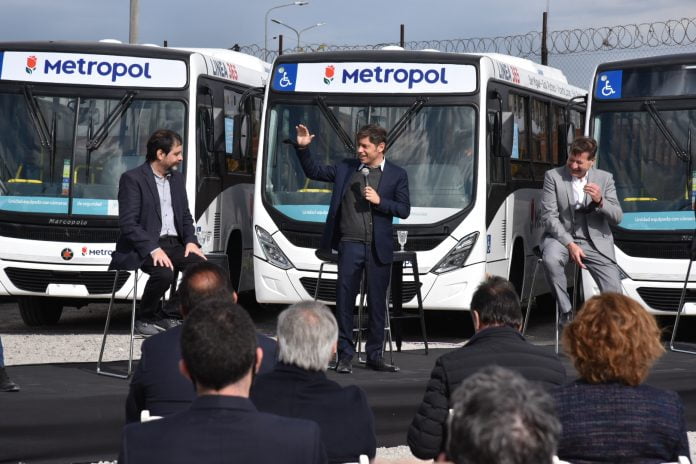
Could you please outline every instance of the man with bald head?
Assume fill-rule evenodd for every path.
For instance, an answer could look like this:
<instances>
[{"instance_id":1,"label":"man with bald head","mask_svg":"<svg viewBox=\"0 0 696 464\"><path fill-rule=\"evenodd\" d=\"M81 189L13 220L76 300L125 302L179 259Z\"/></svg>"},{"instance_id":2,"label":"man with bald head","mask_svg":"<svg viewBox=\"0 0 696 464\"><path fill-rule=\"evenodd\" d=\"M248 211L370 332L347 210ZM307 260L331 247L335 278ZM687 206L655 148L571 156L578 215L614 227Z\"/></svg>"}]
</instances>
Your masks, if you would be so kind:
<instances>
[{"instance_id":1,"label":"man with bald head","mask_svg":"<svg viewBox=\"0 0 696 464\"><path fill-rule=\"evenodd\" d=\"M181 350L180 345L182 326L176 326L164 332L150 337L143 342L141 350L141 357L132 379L126 404L126 422L139 422L141 410L149 410L152 416L166 416L186 409L195 397L195 391L192 383L180 374L178 365L181 358ZM236 301L236 295L231 286L228 274L221 268L208 260L188 266L179 286L180 310L184 320L191 311L206 310L201 301L228 301L231 308ZM257 333L257 343L264 353L260 373L270 372L275 364L276 350L276 342L267 336Z\"/></svg>"}]
</instances>

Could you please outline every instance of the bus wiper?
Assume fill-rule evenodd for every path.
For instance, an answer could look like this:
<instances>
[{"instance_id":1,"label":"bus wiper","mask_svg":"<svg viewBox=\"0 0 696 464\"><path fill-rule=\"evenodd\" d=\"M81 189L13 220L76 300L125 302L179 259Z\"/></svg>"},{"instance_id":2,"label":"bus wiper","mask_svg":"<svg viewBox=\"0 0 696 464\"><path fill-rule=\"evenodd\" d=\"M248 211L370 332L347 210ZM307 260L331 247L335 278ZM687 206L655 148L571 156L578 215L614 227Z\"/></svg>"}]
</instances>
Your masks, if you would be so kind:
<instances>
[{"instance_id":1,"label":"bus wiper","mask_svg":"<svg viewBox=\"0 0 696 464\"><path fill-rule=\"evenodd\" d=\"M320 96L316 96L316 102L320 110L343 143L348 152L353 154L357 151L351 138L342 127L333 113L326 104L324 97Z\"/></svg>"},{"instance_id":2,"label":"bus wiper","mask_svg":"<svg viewBox=\"0 0 696 464\"><path fill-rule=\"evenodd\" d=\"M31 87L28 85L24 85L23 89L23 93L29 114L40 141L41 146L51 150L52 148L52 137L47 124L39 106L36 98L33 94Z\"/></svg>"},{"instance_id":3,"label":"bus wiper","mask_svg":"<svg viewBox=\"0 0 696 464\"><path fill-rule=\"evenodd\" d=\"M684 162L690 162L690 156L687 150L682 149L673 134L666 125L663 119L660 115L655 106L654 101L646 100L644 103L648 113L655 123L660 131L672 148L679 159Z\"/></svg>"},{"instance_id":4,"label":"bus wiper","mask_svg":"<svg viewBox=\"0 0 696 464\"><path fill-rule=\"evenodd\" d=\"M262 96L265 91L265 87L252 87L247 89L242 93L237 109L237 114L244 114L244 107L248 99L257 96Z\"/></svg>"},{"instance_id":5,"label":"bus wiper","mask_svg":"<svg viewBox=\"0 0 696 464\"><path fill-rule=\"evenodd\" d=\"M414 118L427 102L427 99L423 98L418 98L394 125L389 133L389 140L385 151L389 149L394 143L404 132L408 123Z\"/></svg>"},{"instance_id":6,"label":"bus wiper","mask_svg":"<svg viewBox=\"0 0 696 464\"><path fill-rule=\"evenodd\" d=\"M137 93L136 91L128 91L119 102L116 106L107 116L102 124L97 130L93 137L87 141L86 148L89 151L93 151L99 148L107 136L112 126L119 120L122 115L129 107Z\"/></svg>"}]
</instances>

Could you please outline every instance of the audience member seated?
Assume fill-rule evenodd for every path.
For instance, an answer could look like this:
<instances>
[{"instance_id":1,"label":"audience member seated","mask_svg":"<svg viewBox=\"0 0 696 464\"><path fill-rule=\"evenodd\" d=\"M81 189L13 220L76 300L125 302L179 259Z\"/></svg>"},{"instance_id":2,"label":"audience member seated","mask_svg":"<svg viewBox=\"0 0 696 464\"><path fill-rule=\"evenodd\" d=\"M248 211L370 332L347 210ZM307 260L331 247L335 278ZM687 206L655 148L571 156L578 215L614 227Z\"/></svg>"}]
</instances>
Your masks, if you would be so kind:
<instances>
[{"instance_id":1,"label":"audience member seated","mask_svg":"<svg viewBox=\"0 0 696 464\"><path fill-rule=\"evenodd\" d=\"M320 303L307 301L295 304L279 314L277 327L278 345L278 361L273 372L259 376L252 387L250 398L259 410L284 416L308 419L319 424L330 463L358 462L360 455L366 455L371 459L375 458L376 444L373 414L367 402L365 393L357 386L342 387L335 382L327 379L325 372L329 362L336 351L338 332L336 320L328 308Z\"/></svg>"},{"instance_id":2,"label":"audience member seated","mask_svg":"<svg viewBox=\"0 0 696 464\"><path fill-rule=\"evenodd\" d=\"M327 459L317 424L307 420L282 417L257 411L248 397L254 374L259 368L263 358L263 351L258 347L253 321L242 307L218 300L205 300L205 306L190 312L184 323L181 338L182 359L179 370L195 384L197 397L188 410L158 420L128 424L124 428L119 462L126 464L178 463L197 464L229 462L234 463L302 464L325 463Z\"/></svg>"},{"instance_id":3,"label":"audience member seated","mask_svg":"<svg viewBox=\"0 0 696 464\"><path fill-rule=\"evenodd\" d=\"M563 430L558 452L560 458L577 464L607 462L656 463L678 460L679 456L689 456L689 450L683 405L677 393L642 385L652 364L664 351L660 339L660 331L654 318L637 302L621 294L605 293L588 300L570 325L563 332L564 349L572 359L581 379L560 388L554 394Z\"/></svg>"},{"instance_id":4,"label":"audience member seated","mask_svg":"<svg viewBox=\"0 0 696 464\"><path fill-rule=\"evenodd\" d=\"M141 411L147 409L151 415L166 416L187 409L195 397L195 391L191 382L179 374L178 364L181 357L180 343L182 327L178 326L150 337L143 342L141 349L141 357L131 381L129 393L126 403L126 422L139 422ZM232 289L226 272L220 267L208 261L203 261L189 266L184 274L179 287L179 307L184 319L201 304L202 300L212 298L227 302L231 308L237 297ZM264 352L263 361L260 372L270 372L275 362L276 350L276 341L264 335L257 333L257 342Z\"/></svg>"},{"instance_id":5,"label":"audience member seated","mask_svg":"<svg viewBox=\"0 0 696 464\"><path fill-rule=\"evenodd\" d=\"M512 284L503 278L495 276L480 284L474 294L470 306L476 332L465 346L441 356L436 361L421 404L408 431L407 442L413 454L420 459L433 459L444 449L446 437L446 421L451 403L451 394L463 380L484 366L497 365L515 370L531 381L537 382L548 389L565 384L565 369L553 351L536 346L528 342L520 332L523 319L519 299Z\"/></svg>"},{"instance_id":6,"label":"audience member seated","mask_svg":"<svg viewBox=\"0 0 696 464\"><path fill-rule=\"evenodd\" d=\"M468 377L452 394L452 409L449 425L447 451L450 460L455 464L549 464L553 462L562 426L556 416L553 398L537 384L527 381L519 373L497 366L489 366Z\"/></svg>"}]
</instances>

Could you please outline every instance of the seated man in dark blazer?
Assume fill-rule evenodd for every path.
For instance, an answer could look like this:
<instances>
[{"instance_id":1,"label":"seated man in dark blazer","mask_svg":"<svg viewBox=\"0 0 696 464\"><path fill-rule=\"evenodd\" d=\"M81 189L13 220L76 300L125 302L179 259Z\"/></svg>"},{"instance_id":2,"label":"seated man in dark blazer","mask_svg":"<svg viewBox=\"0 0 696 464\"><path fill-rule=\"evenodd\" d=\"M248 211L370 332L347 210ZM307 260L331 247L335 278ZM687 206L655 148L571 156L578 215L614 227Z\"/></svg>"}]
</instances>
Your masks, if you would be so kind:
<instances>
[{"instance_id":1,"label":"seated man in dark blazer","mask_svg":"<svg viewBox=\"0 0 696 464\"><path fill-rule=\"evenodd\" d=\"M149 275L136 315L135 329L140 335L150 336L179 324L179 314L174 304L160 309L160 301L175 279L175 270L182 271L190 264L206 259L195 236L193 219L189 210L184 177L176 168L183 160L183 147L180 135L170 130L160 129L152 134L147 143L146 163L125 173L120 177L118 197L120 233L109 269L124 270L140 269Z\"/></svg>"},{"instance_id":2,"label":"seated man in dark blazer","mask_svg":"<svg viewBox=\"0 0 696 464\"><path fill-rule=\"evenodd\" d=\"M367 402L365 393L357 386L342 387L335 382L327 379L325 373L328 363L336 350L338 328L336 320L327 307L318 302L300 302L282 312L278 319L278 363L272 373L259 376L254 383L250 398L259 410L285 416L309 419L319 424L323 441L331 463L358 462L360 455L366 455L371 459L375 458L376 444L373 414Z\"/></svg>"},{"instance_id":3,"label":"seated man in dark blazer","mask_svg":"<svg viewBox=\"0 0 696 464\"><path fill-rule=\"evenodd\" d=\"M201 464L222 462L283 464L311 464L328 462L317 424L307 420L281 417L258 411L248 398L253 377L263 360L263 351L257 347L256 333L252 320L243 308L236 306L231 309L227 303L213 300L191 312L183 325L181 341L182 355L180 369L195 385L197 397L188 410L150 422L129 424L124 428L119 462L125 464L150 463L196 463Z\"/></svg>"},{"instance_id":4,"label":"seated man in dark blazer","mask_svg":"<svg viewBox=\"0 0 696 464\"><path fill-rule=\"evenodd\" d=\"M421 404L408 431L407 442L413 454L420 459L433 459L444 449L446 440L446 422L452 402L452 393L464 379L486 366L495 365L515 370L528 380L541 384L546 390L565 384L565 369L554 351L530 344L519 331L523 322L518 295L511 283L502 277L493 276L479 286L473 295L470 307L476 332L464 346L441 356L436 361Z\"/></svg>"},{"instance_id":5,"label":"seated man in dark blazer","mask_svg":"<svg viewBox=\"0 0 696 464\"><path fill-rule=\"evenodd\" d=\"M195 391L191 382L180 374L178 366L181 358L180 344L182 327L178 326L144 340L141 350L141 358L132 378L126 404L126 422L139 422L141 410L148 410L152 416L166 416L187 409L195 398ZM231 308L236 300L236 295L232 289L226 272L220 267L208 261L204 261L190 266L185 273L179 286L180 309L184 319L205 300L213 299L228 303ZM277 345L275 340L257 332L257 343L264 353L260 373L270 372L275 363Z\"/></svg>"}]
</instances>

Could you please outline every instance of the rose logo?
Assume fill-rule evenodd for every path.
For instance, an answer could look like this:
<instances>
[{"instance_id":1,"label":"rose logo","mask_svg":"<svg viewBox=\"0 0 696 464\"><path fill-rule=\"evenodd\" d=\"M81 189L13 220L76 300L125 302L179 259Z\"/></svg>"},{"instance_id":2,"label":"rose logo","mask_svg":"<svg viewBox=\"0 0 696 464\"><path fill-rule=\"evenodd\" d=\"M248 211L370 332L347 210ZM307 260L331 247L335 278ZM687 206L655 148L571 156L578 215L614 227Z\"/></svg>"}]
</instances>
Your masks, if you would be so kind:
<instances>
[{"instance_id":1,"label":"rose logo","mask_svg":"<svg viewBox=\"0 0 696 464\"><path fill-rule=\"evenodd\" d=\"M85 246L83 246L81 252L82 250L82 256L86 256L88 251L88 248Z\"/></svg>"},{"instance_id":2,"label":"rose logo","mask_svg":"<svg viewBox=\"0 0 696 464\"><path fill-rule=\"evenodd\" d=\"M28 74L32 74L36 69L37 61L37 57L32 55L33 56L28 56L26 62L26 66L25 70Z\"/></svg>"},{"instance_id":3,"label":"rose logo","mask_svg":"<svg viewBox=\"0 0 696 464\"><path fill-rule=\"evenodd\" d=\"M335 72L335 67L332 65L325 67L325 75L323 79L324 83L327 85L331 84L333 80Z\"/></svg>"}]
</instances>

